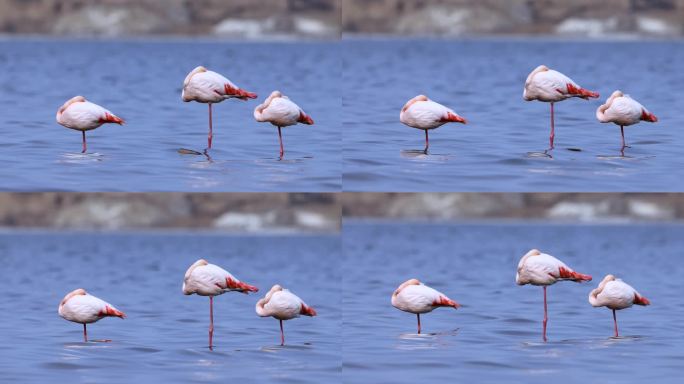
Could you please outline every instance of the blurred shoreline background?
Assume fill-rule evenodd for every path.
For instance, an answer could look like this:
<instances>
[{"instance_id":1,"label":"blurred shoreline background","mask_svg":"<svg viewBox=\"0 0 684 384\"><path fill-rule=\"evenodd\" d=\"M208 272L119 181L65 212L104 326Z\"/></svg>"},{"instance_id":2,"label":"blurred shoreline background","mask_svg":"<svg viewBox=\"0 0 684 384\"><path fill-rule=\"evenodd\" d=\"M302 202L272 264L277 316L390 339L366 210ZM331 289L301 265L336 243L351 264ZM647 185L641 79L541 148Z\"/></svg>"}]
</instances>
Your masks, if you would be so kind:
<instances>
[{"instance_id":1,"label":"blurred shoreline background","mask_svg":"<svg viewBox=\"0 0 684 384\"><path fill-rule=\"evenodd\" d=\"M566 223L594 223L675 222L684 220L684 194L670 193L368 193L361 192L347 193L75 193L48 192L44 193L0 193L0 228L7 229L27 228L71 230L119 231L136 230L195 230L233 233L340 233L343 219L362 220L477 221L518 221L527 220Z\"/></svg>"},{"instance_id":2,"label":"blurred shoreline background","mask_svg":"<svg viewBox=\"0 0 684 384\"><path fill-rule=\"evenodd\" d=\"M513 221L528 220L567 223L616 223L678 221L684 220L684 194L669 193L478 193L343 193L342 212L345 219L452 221Z\"/></svg>"},{"instance_id":3,"label":"blurred shoreline background","mask_svg":"<svg viewBox=\"0 0 684 384\"><path fill-rule=\"evenodd\" d=\"M203 37L252 40L289 39L337 39L341 36L365 36L372 35L395 36L469 37L486 36L545 36L596 38L681 38L684 34L684 0L515 0L213 0L0 0L0 36L25 35L116 38L121 37Z\"/></svg>"},{"instance_id":4,"label":"blurred shoreline background","mask_svg":"<svg viewBox=\"0 0 684 384\"><path fill-rule=\"evenodd\" d=\"M139 36L188 36L242 39L337 39L340 35L340 20L342 0L120 0L0 0L0 35L38 35L113 38Z\"/></svg>"},{"instance_id":5,"label":"blurred shoreline background","mask_svg":"<svg viewBox=\"0 0 684 384\"><path fill-rule=\"evenodd\" d=\"M164 230L185 229L243 233L281 232L288 233L338 233L340 229L341 196L337 194L299 193L68 193L51 192L47 193L0 193L0 228L29 228L75 230Z\"/></svg>"},{"instance_id":6,"label":"blurred shoreline background","mask_svg":"<svg viewBox=\"0 0 684 384\"><path fill-rule=\"evenodd\" d=\"M459 37L490 35L499 36L514 35L605 38L639 38L643 37L678 38L684 34L684 0L503 0L343 0L342 29L345 35L363 35L374 34L400 36L426 36Z\"/></svg>"}]
</instances>

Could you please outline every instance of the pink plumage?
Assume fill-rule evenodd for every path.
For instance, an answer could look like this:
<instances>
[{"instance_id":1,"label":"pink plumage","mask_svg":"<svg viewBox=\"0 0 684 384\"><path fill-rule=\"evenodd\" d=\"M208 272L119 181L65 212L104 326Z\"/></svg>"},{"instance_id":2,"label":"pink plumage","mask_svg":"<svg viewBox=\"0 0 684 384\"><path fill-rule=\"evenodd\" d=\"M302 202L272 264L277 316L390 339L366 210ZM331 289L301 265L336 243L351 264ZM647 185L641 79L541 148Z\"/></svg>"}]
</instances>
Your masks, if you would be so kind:
<instances>
[{"instance_id":1,"label":"pink plumage","mask_svg":"<svg viewBox=\"0 0 684 384\"><path fill-rule=\"evenodd\" d=\"M258 301L255 308L257 315L263 317L273 317L279 321L281 334L281 345L284 345L284 340L283 321L296 318L302 315L312 317L317 315L317 312L296 295L288 290L276 284L270 290L265 297Z\"/></svg>"},{"instance_id":2,"label":"pink plumage","mask_svg":"<svg viewBox=\"0 0 684 384\"><path fill-rule=\"evenodd\" d=\"M243 282L239 280L229 272L219 266L208 263L205 259L200 259L191 265L185 273L182 290L185 295L197 294L197 295L210 297L210 315L209 338L209 347L213 348L213 298L224 293L233 291L247 294L251 292L257 292L258 288Z\"/></svg>"},{"instance_id":3,"label":"pink plumage","mask_svg":"<svg viewBox=\"0 0 684 384\"><path fill-rule=\"evenodd\" d=\"M622 149L627 147L624 134L624 127L636 124L642 121L653 122L657 122L658 118L641 104L622 92L617 90L608 98L606 102L597 109L596 114L597 119L602 123L613 123L620 126L622 139Z\"/></svg>"},{"instance_id":4,"label":"pink plumage","mask_svg":"<svg viewBox=\"0 0 684 384\"><path fill-rule=\"evenodd\" d=\"M565 75L557 71L550 69L544 65L540 65L528 75L524 87L523 96L524 100L529 101L536 100L544 102L549 102L551 106L551 118L550 149L554 148L555 129L554 108L554 103L571 98L579 98L586 99L599 97L598 93L583 88L574 81Z\"/></svg>"},{"instance_id":5,"label":"pink plumage","mask_svg":"<svg viewBox=\"0 0 684 384\"><path fill-rule=\"evenodd\" d=\"M392 305L397 309L417 315L418 329L418 333L421 334L420 314L428 313L437 308L442 307L451 307L456 309L460 307L458 303L452 300L442 293L422 283L417 279L410 279L400 285L393 293L391 299Z\"/></svg>"},{"instance_id":6,"label":"pink plumage","mask_svg":"<svg viewBox=\"0 0 684 384\"><path fill-rule=\"evenodd\" d=\"M202 66L198 66L189 73L184 80L182 92L182 100L186 102L195 101L201 103L207 103L209 110L209 120L208 149L212 148L213 132L212 104L221 102L228 99L237 99L242 100L255 99L257 95L242 89L224 76L216 72L210 71Z\"/></svg>"},{"instance_id":7,"label":"pink plumage","mask_svg":"<svg viewBox=\"0 0 684 384\"><path fill-rule=\"evenodd\" d=\"M615 337L619 337L616 315L616 310L620 310L632 307L634 305L638 305L645 306L650 305L650 301L639 293L633 287L612 275L608 274L601 282L598 287L590 292L588 302L594 307L600 307L604 306L612 310L614 322L614 332Z\"/></svg>"},{"instance_id":8,"label":"pink plumage","mask_svg":"<svg viewBox=\"0 0 684 384\"><path fill-rule=\"evenodd\" d=\"M427 153L429 145L428 131L440 127L445 124L455 122L465 124L467 123L465 119L457 114L453 110L431 100L426 95L419 95L410 100L405 104L400 113L400 121L407 126L425 131L426 146L424 152Z\"/></svg>"},{"instance_id":9,"label":"pink plumage","mask_svg":"<svg viewBox=\"0 0 684 384\"><path fill-rule=\"evenodd\" d=\"M543 286L544 298L543 340L547 341L546 331L548 318L547 311L547 286L552 285L559 281L571 281L578 282L591 281L591 276L576 272L561 261L551 255L542 253L536 249L532 249L522 257L518 264L516 276L516 284L521 285L531 284L532 285Z\"/></svg>"},{"instance_id":10,"label":"pink plumage","mask_svg":"<svg viewBox=\"0 0 684 384\"><path fill-rule=\"evenodd\" d=\"M58 314L63 318L69 321L83 324L84 334L84 341L88 342L86 324L94 323L105 317L118 317L123 319L127 316L112 305L94 296L89 294L83 289L79 288L67 294L60 303L58 309Z\"/></svg>"},{"instance_id":11,"label":"pink plumage","mask_svg":"<svg viewBox=\"0 0 684 384\"><path fill-rule=\"evenodd\" d=\"M87 149L86 136L85 132L96 129L104 124L111 123L123 125L125 121L108 110L98 105L88 101L82 96L76 96L64 103L58 110L56 115L56 119L59 124L67 128L80 131L82 132L82 153L85 153Z\"/></svg>"},{"instance_id":12,"label":"pink plumage","mask_svg":"<svg viewBox=\"0 0 684 384\"><path fill-rule=\"evenodd\" d=\"M283 127L292 126L297 124L314 125L313 119L306 113L300 107L279 91L273 91L269 97L264 102L255 108L254 113L254 117L257 122L266 122L270 123L278 128L278 132L280 145L280 157L282 158L284 154L284 149L281 130Z\"/></svg>"}]
</instances>

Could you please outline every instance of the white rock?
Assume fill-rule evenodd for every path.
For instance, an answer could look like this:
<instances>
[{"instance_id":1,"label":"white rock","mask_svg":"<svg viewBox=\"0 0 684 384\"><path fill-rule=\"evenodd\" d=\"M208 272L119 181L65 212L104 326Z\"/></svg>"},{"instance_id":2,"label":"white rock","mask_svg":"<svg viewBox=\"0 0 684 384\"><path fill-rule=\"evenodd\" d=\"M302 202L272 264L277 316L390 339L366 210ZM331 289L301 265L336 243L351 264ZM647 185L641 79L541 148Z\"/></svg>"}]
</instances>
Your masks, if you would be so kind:
<instances>
[{"instance_id":1,"label":"white rock","mask_svg":"<svg viewBox=\"0 0 684 384\"><path fill-rule=\"evenodd\" d=\"M275 26L275 20L271 18L263 20L251 19L239 19L229 18L223 20L213 28L213 32L218 35L235 36L249 38L259 38L263 37L273 30Z\"/></svg>"},{"instance_id":2,"label":"white rock","mask_svg":"<svg viewBox=\"0 0 684 384\"><path fill-rule=\"evenodd\" d=\"M548 217L556 219L571 219L583 221L592 221L601 218L605 218L609 212L609 205L607 201L602 201L597 203L579 202L571 202L566 201L555 204L548 212Z\"/></svg>"},{"instance_id":3,"label":"white rock","mask_svg":"<svg viewBox=\"0 0 684 384\"><path fill-rule=\"evenodd\" d=\"M242 230L252 232L258 231L263 229L270 225L274 221L275 215L272 211L264 214L227 212L214 220L214 226L219 228L237 230Z\"/></svg>"},{"instance_id":4,"label":"white rock","mask_svg":"<svg viewBox=\"0 0 684 384\"><path fill-rule=\"evenodd\" d=\"M295 32L306 35L317 36L324 36L331 35L338 32L338 30L336 27L328 25L324 22L320 20L311 18L301 17L294 17L294 26Z\"/></svg>"},{"instance_id":5,"label":"white rock","mask_svg":"<svg viewBox=\"0 0 684 384\"><path fill-rule=\"evenodd\" d=\"M307 228L314 229L328 229L335 226L335 224L329 220L323 215L315 212L307 211L296 211L295 214L295 221L297 225Z\"/></svg>"},{"instance_id":6,"label":"white rock","mask_svg":"<svg viewBox=\"0 0 684 384\"><path fill-rule=\"evenodd\" d=\"M613 17L608 19L588 18L568 18L556 27L556 32L560 34L581 35L592 37L601 37L616 31L618 24L617 18Z\"/></svg>"},{"instance_id":7,"label":"white rock","mask_svg":"<svg viewBox=\"0 0 684 384\"><path fill-rule=\"evenodd\" d=\"M674 35L680 32L678 28L664 20L656 18L650 17L637 17L637 27L639 31L655 35Z\"/></svg>"},{"instance_id":8,"label":"white rock","mask_svg":"<svg viewBox=\"0 0 684 384\"><path fill-rule=\"evenodd\" d=\"M655 203L641 200L631 200L628 204L628 208L630 213L635 216L639 218L650 219L673 219L675 215L673 210L665 208Z\"/></svg>"}]
</instances>

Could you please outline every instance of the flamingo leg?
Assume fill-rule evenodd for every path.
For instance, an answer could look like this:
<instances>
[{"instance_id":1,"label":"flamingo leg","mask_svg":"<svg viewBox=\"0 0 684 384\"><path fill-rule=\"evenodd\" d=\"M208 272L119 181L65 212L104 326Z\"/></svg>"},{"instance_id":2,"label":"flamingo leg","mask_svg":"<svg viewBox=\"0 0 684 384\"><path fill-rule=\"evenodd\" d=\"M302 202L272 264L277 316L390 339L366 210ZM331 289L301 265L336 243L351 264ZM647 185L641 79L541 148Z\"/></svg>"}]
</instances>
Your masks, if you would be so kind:
<instances>
[{"instance_id":1,"label":"flamingo leg","mask_svg":"<svg viewBox=\"0 0 684 384\"><path fill-rule=\"evenodd\" d=\"M418 334L421 334L421 327L420 318L420 314L417 314L418 331Z\"/></svg>"},{"instance_id":2,"label":"flamingo leg","mask_svg":"<svg viewBox=\"0 0 684 384\"><path fill-rule=\"evenodd\" d=\"M555 103L551 102L551 128L549 140L550 140L550 149L554 148L555 128L554 108L554 104Z\"/></svg>"},{"instance_id":3,"label":"flamingo leg","mask_svg":"<svg viewBox=\"0 0 684 384\"><path fill-rule=\"evenodd\" d=\"M424 152L426 154L428 153L429 143L428 131L426 128L425 133L425 140L426 140Z\"/></svg>"},{"instance_id":4,"label":"flamingo leg","mask_svg":"<svg viewBox=\"0 0 684 384\"><path fill-rule=\"evenodd\" d=\"M284 337L283 324L282 320L279 320L280 324L281 336L281 346L284 346Z\"/></svg>"},{"instance_id":5,"label":"flamingo leg","mask_svg":"<svg viewBox=\"0 0 684 384\"><path fill-rule=\"evenodd\" d=\"M627 146L625 142L624 130L624 126L621 125L620 127L621 127L622 144L622 149L626 148Z\"/></svg>"},{"instance_id":6,"label":"flamingo leg","mask_svg":"<svg viewBox=\"0 0 684 384\"><path fill-rule=\"evenodd\" d=\"M212 349L213 347L213 343L212 345L214 327L213 324L213 296L210 296L210 317L209 336L209 348Z\"/></svg>"},{"instance_id":7,"label":"flamingo leg","mask_svg":"<svg viewBox=\"0 0 684 384\"><path fill-rule=\"evenodd\" d=\"M616 312L614 308L612 311L613 312L614 326L615 333L615 337L619 337L618 331L618 327L616 317Z\"/></svg>"},{"instance_id":8,"label":"flamingo leg","mask_svg":"<svg viewBox=\"0 0 684 384\"><path fill-rule=\"evenodd\" d=\"M281 127L279 125L278 127L278 131L280 146L280 156L281 160L284 154L284 149L282 137L281 131Z\"/></svg>"},{"instance_id":9,"label":"flamingo leg","mask_svg":"<svg viewBox=\"0 0 684 384\"><path fill-rule=\"evenodd\" d=\"M543 329L543 341L546 342L547 340L546 331L548 318L547 315L547 291L546 293L547 287L545 286L543 287L544 295L544 308Z\"/></svg>"},{"instance_id":10,"label":"flamingo leg","mask_svg":"<svg viewBox=\"0 0 684 384\"><path fill-rule=\"evenodd\" d=\"M86 153L87 147L86 139L86 135L85 131L82 131L82 153Z\"/></svg>"},{"instance_id":11,"label":"flamingo leg","mask_svg":"<svg viewBox=\"0 0 684 384\"><path fill-rule=\"evenodd\" d=\"M83 326L84 338L84 342L85 342L89 341L87 339L87 332L86 325L84 322Z\"/></svg>"},{"instance_id":12,"label":"flamingo leg","mask_svg":"<svg viewBox=\"0 0 684 384\"><path fill-rule=\"evenodd\" d=\"M213 127L212 108L212 103L208 103L209 111L209 124L208 143L208 149L212 148L213 131Z\"/></svg>"}]
</instances>

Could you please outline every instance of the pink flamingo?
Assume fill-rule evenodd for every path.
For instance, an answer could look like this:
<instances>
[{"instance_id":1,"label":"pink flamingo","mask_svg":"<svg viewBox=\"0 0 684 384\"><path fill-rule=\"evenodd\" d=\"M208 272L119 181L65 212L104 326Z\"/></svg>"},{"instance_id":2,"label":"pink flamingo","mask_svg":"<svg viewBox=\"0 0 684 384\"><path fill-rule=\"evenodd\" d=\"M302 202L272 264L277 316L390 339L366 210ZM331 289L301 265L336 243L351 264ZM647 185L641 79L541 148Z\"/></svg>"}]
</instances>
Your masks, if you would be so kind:
<instances>
[{"instance_id":1,"label":"pink flamingo","mask_svg":"<svg viewBox=\"0 0 684 384\"><path fill-rule=\"evenodd\" d=\"M552 256L533 249L523 256L518 265L516 277L516 284L521 285L530 284L539 286L543 286L544 298L543 340L547 341L546 331L548 318L547 313L547 286L552 285L559 281L568 280L578 282L591 281L591 276L575 272L565 264L556 258Z\"/></svg>"},{"instance_id":2,"label":"pink flamingo","mask_svg":"<svg viewBox=\"0 0 684 384\"><path fill-rule=\"evenodd\" d=\"M82 131L82 153L85 153L87 149L86 136L86 131L93 130L107 123L113 123L121 125L125 124L124 120L118 117L106 109L96 104L89 102L82 96L76 96L69 100L60 107L56 115L56 119L59 124L70 129Z\"/></svg>"},{"instance_id":3,"label":"pink flamingo","mask_svg":"<svg viewBox=\"0 0 684 384\"><path fill-rule=\"evenodd\" d=\"M636 124L642 121L653 122L657 122L658 118L654 114L650 112L641 104L627 95L618 90L613 93L604 104L599 107L596 112L597 119L602 123L614 123L620 126L622 138L622 150L626 147L624 132L624 127Z\"/></svg>"},{"instance_id":4,"label":"pink flamingo","mask_svg":"<svg viewBox=\"0 0 684 384\"><path fill-rule=\"evenodd\" d=\"M96 297L89 294L83 289L76 289L65 296L59 304L58 313L62 318L72 322L83 324L83 328L84 342L88 341L86 324L94 323L105 317L118 317L122 319L126 317L124 313L118 310L112 305Z\"/></svg>"},{"instance_id":5,"label":"pink flamingo","mask_svg":"<svg viewBox=\"0 0 684 384\"><path fill-rule=\"evenodd\" d=\"M428 131L439 127L447 123L455 122L465 124L467 123L465 119L457 114L452 110L442 105L431 100L426 95L419 95L408 101L401 110L400 117L400 121L407 126L425 131L425 147L424 152L427 154L429 143Z\"/></svg>"},{"instance_id":6,"label":"pink flamingo","mask_svg":"<svg viewBox=\"0 0 684 384\"><path fill-rule=\"evenodd\" d=\"M257 292L258 288L240 281L227 271L217 265L209 264L206 260L200 259L190 266L185 274L182 291L186 295L197 294L197 295L210 297L210 315L209 338L209 347L213 349L213 297L228 292L234 291L246 294L250 292Z\"/></svg>"},{"instance_id":7,"label":"pink flamingo","mask_svg":"<svg viewBox=\"0 0 684 384\"><path fill-rule=\"evenodd\" d=\"M584 89L568 77L558 71L552 70L543 65L541 65L530 73L526 80L523 95L524 100L529 101L535 100L551 103L551 118L550 149L554 148L555 129L554 116L554 103L565 100L569 98L578 97L583 99L598 98L599 94L595 92Z\"/></svg>"},{"instance_id":8,"label":"pink flamingo","mask_svg":"<svg viewBox=\"0 0 684 384\"><path fill-rule=\"evenodd\" d=\"M417 315L417 324L418 334L421 334L421 329L420 314L428 313L437 308L442 307L451 307L457 310L460 306L458 303L450 299L442 293L430 287L423 284L418 279L410 279L400 285L393 293L391 299L392 305L397 309Z\"/></svg>"},{"instance_id":9,"label":"pink flamingo","mask_svg":"<svg viewBox=\"0 0 684 384\"><path fill-rule=\"evenodd\" d=\"M284 149L281 131L281 128L294 125L301 123L307 125L314 125L313 119L308 115L297 105L279 91L274 91L263 103L255 108L254 112L254 116L257 122L269 122L278 128L278 132L280 145L280 159L284 154Z\"/></svg>"},{"instance_id":10,"label":"pink flamingo","mask_svg":"<svg viewBox=\"0 0 684 384\"><path fill-rule=\"evenodd\" d=\"M256 305L256 313L261 317L273 317L279 321L281 334L281 346L284 345L284 341L283 320L288 320L296 318L301 315L313 317L317 315L316 311L311 307L306 304L296 295L276 284L270 290L265 297L259 300Z\"/></svg>"},{"instance_id":11,"label":"pink flamingo","mask_svg":"<svg viewBox=\"0 0 684 384\"><path fill-rule=\"evenodd\" d=\"M609 274L604 278L596 289L592 290L589 296L589 302L594 307L599 307L604 306L612 310L614 322L614 327L615 337L619 337L616 316L616 310L626 309L630 307L634 304L644 306L650 305L650 301L645 297L641 296L634 288L614 276Z\"/></svg>"},{"instance_id":12,"label":"pink flamingo","mask_svg":"<svg viewBox=\"0 0 684 384\"><path fill-rule=\"evenodd\" d=\"M207 103L209 108L209 121L208 144L208 149L211 149L213 136L212 111L212 104L221 102L226 99L235 98L242 100L255 99L258 95L241 89L225 77L202 66L198 66L186 76L183 86L182 95L182 100L186 102L195 101L202 103Z\"/></svg>"}]
</instances>

